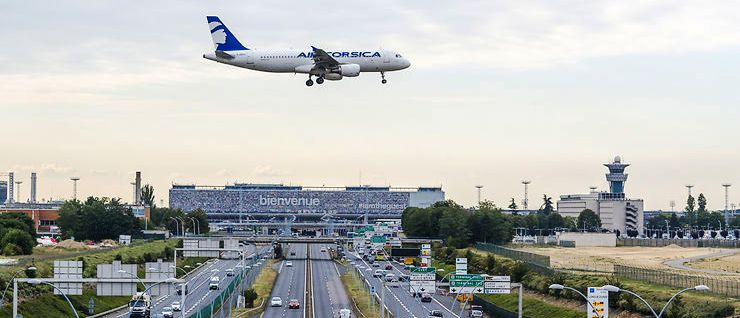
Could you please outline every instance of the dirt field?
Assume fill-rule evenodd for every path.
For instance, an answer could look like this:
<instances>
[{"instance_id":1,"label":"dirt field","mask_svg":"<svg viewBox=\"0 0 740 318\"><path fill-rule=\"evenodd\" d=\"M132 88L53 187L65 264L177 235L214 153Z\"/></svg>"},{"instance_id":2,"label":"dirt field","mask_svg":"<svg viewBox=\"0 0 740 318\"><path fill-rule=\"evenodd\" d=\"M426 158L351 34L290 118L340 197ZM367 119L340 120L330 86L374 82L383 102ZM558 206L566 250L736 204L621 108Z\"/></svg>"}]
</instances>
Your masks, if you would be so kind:
<instances>
[{"instance_id":1,"label":"dirt field","mask_svg":"<svg viewBox=\"0 0 740 318\"><path fill-rule=\"evenodd\" d=\"M735 255L718 258L710 258L702 260L694 261L687 264L687 266L694 268L707 269L716 270L734 273L740 273L740 254L735 254Z\"/></svg>"},{"instance_id":2,"label":"dirt field","mask_svg":"<svg viewBox=\"0 0 740 318\"><path fill-rule=\"evenodd\" d=\"M670 268L662 263L671 259L685 258L716 253L722 250L715 248L684 248L673 245L665 247L617 247L613 248L599 247L566 248L556 247L518 247L518 249L543 255L550 255L551 266L558 268L603 271L609 272L613 270L613 263L652 268ZM740 263L740 258L735 258L734 262ZM728 263L734 261L729 259Z\"/></svg>"}]
</instances>

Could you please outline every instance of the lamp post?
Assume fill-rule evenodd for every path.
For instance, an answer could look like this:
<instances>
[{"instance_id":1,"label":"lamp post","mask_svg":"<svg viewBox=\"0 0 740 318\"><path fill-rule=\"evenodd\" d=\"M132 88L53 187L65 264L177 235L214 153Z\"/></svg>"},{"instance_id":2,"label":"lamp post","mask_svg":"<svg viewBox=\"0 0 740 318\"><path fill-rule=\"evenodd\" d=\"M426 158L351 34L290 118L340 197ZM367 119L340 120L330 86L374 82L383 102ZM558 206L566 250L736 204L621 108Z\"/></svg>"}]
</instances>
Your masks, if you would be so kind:
<instances>
[{"instance_id":1,"label":"lamp post","mask_svg":"<svg viewBox=\"0 0 740 318\"><path fill-rule=\"evenodd\" d=\"M175 283L179 281L175 278L169 278L164 280L163 280L150 285L148 288L146 288L142 294L143 295L147 294L148 291L155 286L159 285L163 283ZM134 303L132 307L131 305L129 312L138 304L141 297L137 297L135 302Z\"/></svg>"},{"instance_id":2,"label":"lamp post","mask_svg":"<svg viewBox=\"0 0 740 318\"><path fill-rule=\"evenodd\" d=\"M175 221L176 225L175 230L175 235L176 237L178 232L179 226L178 219L174 217L170 217L169 219L170 219L174 221Z\"/></svg>"},{"instance_id":3,"label":"lamp post","mask_svg":"<svg viewBox=\"0 0 740 318\"><path fill-rule=\"evenodd\" d=\"M181 232L183 237L186 236L185 229L185 223L184 218L177 217L173 217L176 219L180 221L181 229L182 230Z\"/></svg>"},{"instance_id":4,"label":"lamp post","mask_svg":"<svg viewBox=\"0 0 740 318\"><path fill-rule=\"evenodd\" d=\"M60 293L65 298L76 318L80 318L77 312L69 299L65 293L60 289L54 285L47 282L42 281L38 279L32 279L27 282L32 285L44 284L52 287Z\"/></svg>"},{"instance_id":5,"label":"lamp post","mask_svg":"<svg viewBox=\"0 0 740 318\"><path fill-rule=\"evenodd\" d=\"M134 275L134 274L124 270L118 270L117 272L122 274L126 274L134 278L140 283L141 283L144 288L146 289L146 286L137 275Z\"/></svg>"},{"instance_id":6,"label":"lamp post","mask_svg":"<svg viewBox=\"0 0 740 318\"><path fill-rule=\"evenodd\" d=\"M588 307L586 308L591 307L593 313L594 313L598 316L596 317L601 317L601 315L599 314L585 295L576 289L566 286L559 284L553 284L549 286L549 289L558 290L569 290L574 292L581 296L586 302Z\"/></svg>"},{"instance_id":7,"label":"lamp post","mask_svg":"<svg viewBox=\"0 0 740 318\"><path fill-rule=\"evenodd\" d=\"M18 274L25 271L30 271L36 273L34 272L38 269L36 267L32 266L31 266L24 270L18 270L18 271L14 273L13 277L6 283L6 287L0 300L0 306L1 308L4 304L5 295L10 285L10 282L14 281Z\"/></svg>"},{"instance_id":8,"label":"lamp post","mask_svg":"<svg viewBox=\"0 0 740 318\"><path fill-rule=\"evenodd\" d=\"M707 291L710 289L705 285L699 285L689 288L684 289L673 295L669 300L664 306L660 312L660 314L656 314L655 310L650 305L647 301L640 296L633 292L611 285L605 285L601 288L611 292L625 292L636 297L642 301L651 311L656 318L660 318L663 313L674 299L679 295L687 291L693 290L698 291Z\"/></svg>"}]
</instances>

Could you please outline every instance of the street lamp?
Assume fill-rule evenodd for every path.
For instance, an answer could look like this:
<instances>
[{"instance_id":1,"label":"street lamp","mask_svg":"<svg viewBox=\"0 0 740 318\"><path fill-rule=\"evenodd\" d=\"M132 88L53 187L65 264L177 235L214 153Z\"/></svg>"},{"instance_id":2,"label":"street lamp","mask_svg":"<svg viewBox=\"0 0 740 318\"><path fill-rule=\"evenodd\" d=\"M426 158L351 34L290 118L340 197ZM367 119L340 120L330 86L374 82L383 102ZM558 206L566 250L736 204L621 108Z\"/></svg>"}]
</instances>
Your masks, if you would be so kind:
<instances>
[{"instance_id":1,"label":"street lamp","mask_svg":"<svg viewBox=\"0 0 740 318\"><path fill-rule=\"evenodd\" d=\"M587 304L587 309L589 306L592 308L592 312L596 314L598 318L602 316L599 314L585 295L576 289L566 286L559 284L551 284L548 289L559 290L569 290L574 292L581 296L586 302Z\"/></svg>"},{"instance_id":2,"label":"street lamp","mask_svg":"<svg viewBox=\"0 0 740 318\"><path fill-rule=\"evenodd\" d=\"M159 285L163 283L171 283L173 284L178 282L179 281L175 278L167 278L167 279L160 281L150 285L149 287L145 289L142 295L146 295L149 290L155 286ZM137 306L141 297L136 297L136 301L134 303L132 307L131 305L129 312L135 307Z\"/></svg>"},{"instance_id":3,"label":"street lamp","mask_svg":"<svg viewBox=\"0 0 740 318\"><path fill-rule=\"evenodd\" d=\"M672 296L669 300L664 306L658 315L658 318L662 317L662 315L667 308L676 297L684 292L693 290L696 291L709 291L710 289L708 286L704 285L699 285L690 288L686 288L682 290L676 294Z\"/></svg>"},{"instance_id":4,"label":"street lamp","mask_svg":"<svg viewBox=\"0 0 740 318\"><path fill-rule=\"evenodd\" d=\"M193 234L195 237L196 233L196 227L195 218L190 218L191 222L192 220L193 226Z\"/></svg>"},{"instance_id":5,"label":"street lamp","mask_svg":"<svg viewBox=\"0 0 740 318\"><path fill-rule=\"evenodd\" d=\"M630 291L622 289L618 287L611 285L606 285L601 288L611 292L625 292L636 297L642 301L651 311L656 318L660 318L663 313L674 299L679 295L687 291L692 291L690 290L699 291L707 291L710 289L705 285L699 285L689 288L684 289L672 296L669 300L664 306L660 312L660 314L656 314L654 309L650 305L648 302L638 295Z\"/></svg>"},{"instance_id":6,"label":"street lamp","mask_svg":"<svg viewBox=\"0 0 740 318\"><path fill-rule=\"evenodd\" d=\"M22 272L29 271L35 273L37 269L35 266L31 266L24 270L18 270L11 279L6 283L6 287L0 300L0 307L2 307L4 303L5 296L9 287L11 282L16 278L18 274Z\"/></svg>"},{"instance_id":7,"label":"street lamp","mask_svg":"<svg viewBox=\"0 0 740 318\"><path fill-rule=\"evenodd\" d=\"M170 217L169 219L173 219L171 220L175 221L176 225L175 230L175 236L177 236L177 233L179 229L179 226L178 219L174 217Z\"/></svg>"},{"instance_id":8,"label":"street lamp","mask_svg":"<svg viewBox=\"0 0 740 318\"><path fill-rule=\"evenodd\" d=\"M60 293L65 298L67 302L70 306L76 318L80 318L77 312L69 299L66 294L62 290L50 283L42 281L38 279L31 279L27 281L29 284L34 285L44 284L52 287Z\"/></svg>"},{"instance_id":9,"label":"street lamp","mask_svg":"<svg viewBox=\"0 0 740 318\"><path fill-rule=\"evenodd\" d=\"M134 278L140 283L141 283L144 288L146 288L146 286L137 275L135 275L127 271L123 270L118 270L117 272L122 274L126 274Z\"/></svg>"}]
</instances>

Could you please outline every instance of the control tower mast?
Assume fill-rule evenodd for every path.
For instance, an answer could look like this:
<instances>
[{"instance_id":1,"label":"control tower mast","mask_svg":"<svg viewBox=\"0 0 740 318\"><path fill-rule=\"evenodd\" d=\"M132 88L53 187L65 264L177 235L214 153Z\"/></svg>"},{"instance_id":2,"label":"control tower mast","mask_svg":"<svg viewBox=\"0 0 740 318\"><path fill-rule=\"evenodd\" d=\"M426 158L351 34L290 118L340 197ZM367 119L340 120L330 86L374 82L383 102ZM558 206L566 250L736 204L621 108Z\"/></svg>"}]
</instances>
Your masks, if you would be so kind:
<instances>
[{"instance_id":1,"label":"control tower mast","mask_svg":"<svg viewBox=\"0 0 740 318\"><path fill-rule=\"evenodd\" d=\"M609 182L610 192L614 194L624 194L624 183L626 182L628 175L624 173L625 169L629 164L622 163L620 156L616 156L612 163L603 164L609 169L609 173L605 175L608 182Z\"/></svg>"}]
</instances>

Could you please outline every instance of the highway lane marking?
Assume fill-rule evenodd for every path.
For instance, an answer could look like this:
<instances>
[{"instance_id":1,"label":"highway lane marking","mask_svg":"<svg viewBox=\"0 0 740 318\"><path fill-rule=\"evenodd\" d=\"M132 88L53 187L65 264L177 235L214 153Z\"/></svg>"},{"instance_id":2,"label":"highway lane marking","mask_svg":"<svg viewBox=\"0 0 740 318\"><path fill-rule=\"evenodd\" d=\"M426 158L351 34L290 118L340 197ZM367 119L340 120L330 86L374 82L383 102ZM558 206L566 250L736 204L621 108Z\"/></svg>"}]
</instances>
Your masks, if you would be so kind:
<instances>
[{"instance_id":1,"label":"highway lane marking","mask_svg":"<svg viewBox=\"0 0 740 318\"><path fill-rule=\"evenodd\" d=\"M455 317L460 318L460 316L455 313L445 306L435 298L433 297L432 296L432 300L451 314ZM406 274L402 271L391 262L389 262L393 268L394 269L400 273L402 274Z\"/></svg>"},{"instance_id":2,"label":"highway lane marking","mask_svg":"<svg viewBox=\"0 0 740 318\"><path fill-rule=\"evenodd\" d=\"M401 301L395 293L387 286L384 287L390 291L392 296L395 298L405 311L409 313L414 318L418 318L406 305L403 301ZM353 254L353 256L354 256L364 263L367 267L368 268L372 268L365 260L358 256ZM365 277L365 275L364 271L360 271L361 275ZM371 281L368 281L366 277L365 279L368 283ZM422 308L427 309L423 306L422 304ZM382 280L381 282L381 289L382 287ZM377 295L377 291L375 294Z\"/></svg>"}]
</instances>

